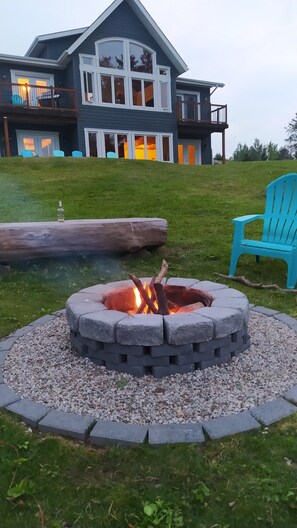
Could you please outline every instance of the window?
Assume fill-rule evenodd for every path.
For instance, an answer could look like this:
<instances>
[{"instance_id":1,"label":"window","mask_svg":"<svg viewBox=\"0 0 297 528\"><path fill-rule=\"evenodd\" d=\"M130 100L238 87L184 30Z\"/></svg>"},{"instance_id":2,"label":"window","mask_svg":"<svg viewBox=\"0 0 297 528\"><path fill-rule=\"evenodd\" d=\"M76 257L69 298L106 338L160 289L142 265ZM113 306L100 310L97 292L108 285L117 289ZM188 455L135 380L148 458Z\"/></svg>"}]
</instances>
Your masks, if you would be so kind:
<instances>
[{"instance_id":1,"label":"window","mask_svg":"<svg viewBox=\"0 0 297 528\"><path fill-rule=\"evenodd\" d=\"M123 41L109 41L103 42L98 44L99 56L99 66L103 68L109 68L122 69L124 68L123 61Z\"/></svg>"},{"instance_id":2,"label":"window","mask_svg":"<svg viewBox=\"0 0 297 528\"><path fill-rule=\"evenodd\" d=\"M95 129L85 130L86 144L86 150L87 156L96 157L106 157L108 152L114 152L118 158L145 160L155 160L169 162L173 162L173 139L171 134L151 133L141 133L129 131L119 131Z\"/></svg>"},{"instance_id":3,"label":"window","mask_svg":"<svg viewBox=\"0 0 297 528\"><path fill-rule=\"evenodd\" d=\"M45 157L52 156L54 150L59 149L59 137L58 133L52 132L44 132L16 130L17 137L18 153L20 155L24 149L32 152L34 156Z\"/></svg>"},{"instance_id":4,"label":"window","mask_svg":"<svg viewBox=\"0 0 297 528\"><path fill-rule=\"evenodd\" d=\"M142 72L152 74L153 72L153 56L152 52L142 46L138 45L139 44L130 43L129 49L130 65L130 70L134 72Z\"/></svg>"},{"instance_id":5,"label":"window","mask_svg":"<svg viewBox=\"0 0 297 528\"><path fill-rule=\"evenodd\" d=\"M171 111L170 81L170 68L156 65L156 53L139 43L126 40L114 39L105 39L96 43L95 47L97 55L93 56L80 55L80 61L81 81L83 89L83 104L107 105L154 111Z\"/></svg>"},{"instance_id":6,"label":"window","mask_svg":"<svg viewBox=\"0 0 297 528\"><path fill-rule=\"evenodd\" d=\"M177 111L179 120L192 121L196 122L201 119L200 104L200 92L187 92L181 93L177 92Z\"/></svg>"}]
</instances>

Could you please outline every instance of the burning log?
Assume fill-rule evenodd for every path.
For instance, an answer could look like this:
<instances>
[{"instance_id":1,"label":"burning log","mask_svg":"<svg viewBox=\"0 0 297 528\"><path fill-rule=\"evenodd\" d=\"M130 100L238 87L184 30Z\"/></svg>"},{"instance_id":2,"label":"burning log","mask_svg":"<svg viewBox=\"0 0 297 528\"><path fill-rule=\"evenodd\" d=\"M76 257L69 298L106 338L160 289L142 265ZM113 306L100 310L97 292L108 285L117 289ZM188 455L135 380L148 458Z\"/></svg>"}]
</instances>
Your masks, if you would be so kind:
<instances>
[{"instance_id":1,"label":"burning log","mask_svg":"<svg viewBox=\"0 0 297 528\"><path fill-rule=\"evenodd\" d=\"M154 287L155 292L158 304L158 313L161 315L169 315L169 311L168 307L167 298L162 284L158 282L155 282Z\"/></svg>"},{"instance_id":2,"label":"burning log","mask_svg":"<svg viewBox=\"0 0 297 528\"><path fill-rule=\"evenodd\" d=\"M129 274L129 276L135 285L138 290L142 300L149 308L154 314L158 314L158 310L155 306L153 301L148 295L139 278L132 274Z\"/></svg>"}]
</instances>

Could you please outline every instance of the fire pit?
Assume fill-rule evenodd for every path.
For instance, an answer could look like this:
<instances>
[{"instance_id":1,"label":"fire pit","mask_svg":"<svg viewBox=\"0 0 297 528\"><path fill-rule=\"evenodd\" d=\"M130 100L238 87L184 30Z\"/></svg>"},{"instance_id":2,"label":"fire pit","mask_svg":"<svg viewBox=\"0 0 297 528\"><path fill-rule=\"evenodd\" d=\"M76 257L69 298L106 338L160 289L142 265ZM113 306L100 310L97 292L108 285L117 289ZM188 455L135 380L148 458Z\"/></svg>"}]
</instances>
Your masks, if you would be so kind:
<instances>
[{"instance_id":1,"label":"fire pit","mask_svg":"<svg viewBox=\"0 0 297 528\"><path fill-rule=\"evenodd\" d=\"M229 362L232 357L247 349L250 344L247 329L249 306L247 297L241 292L218 283L194 279L170 278L163 287L168 306L168 316L157 313L139 313L144 298L135 301L135 282L131 280L96 285L82 290L69 298L66 305L66 310L72 344L79 354L108 369L137 376L151 375L159 377L186 373ZM153 283L151 279L141 279L141 285ZM150 295L148 287L144 286L148 296Z\"/></svg>"}]
</instances>

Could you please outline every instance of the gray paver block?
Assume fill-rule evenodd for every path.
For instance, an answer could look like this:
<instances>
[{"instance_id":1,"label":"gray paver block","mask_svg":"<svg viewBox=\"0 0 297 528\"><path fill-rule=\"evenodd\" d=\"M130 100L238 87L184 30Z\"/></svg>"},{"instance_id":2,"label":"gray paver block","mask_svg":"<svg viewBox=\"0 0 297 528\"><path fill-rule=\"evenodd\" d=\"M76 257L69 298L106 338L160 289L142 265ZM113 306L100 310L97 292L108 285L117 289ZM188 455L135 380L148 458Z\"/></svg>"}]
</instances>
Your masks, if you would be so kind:
<instances>
[{"instance_id":1,"label":"gray paver block","mask_svg":"<svg viewBox=\"0 0 297 528\"><path fill-rule=\"evenodd\" d=\"M149 444L155 446L159 445L175 443L201 443L205 441L203 430L201 424L169 424L153 425L149 426L148 432L148 436Z\"/></svg>"},{"instance_id":2,"label":"gray paver block","mask_svg":"<svg viewBox=\"0 0 297 528\"><path fill-rule=\"evenodd\" d=\"M7 353L8 355L9 350L2 350L4 351L0 351L0 366L1 368L4 364L6 359Z\"/></svg>"},{"instance_id":3,"label":"gray paver block","mask_svg":"<svg viewBox=\"0 0 297 528\"><path fill-rule=\"evenodd\" d=\"M0 385L0 407L5 407L10 404L15 402L21 398L22 397L13 391L13 390L3 383L3 384Z\"/></svg>"},{"instance_id":4,"label":"gray paver block","mask_svg":"<svg viewBox=\"0 0 297 528\"><path fill-rule=\"evenodd\" d=\"M99 313L107 310L104 304L91 301L87 302L77 303L69 303L66 307L66 312L68 323L70 327L73 331L78 331L80 318L84 315L91 313Z\"/></svg>"},{"instance_id":5,"label":"gray paver block","mask_svg":"<svg viewBox=\"0 0 297 528\"><path fill-rule=\"evenodd\" d=\"M249 312L249 304L248 300L245 296L241 297L233 297L235 298L228 297L216 298L212 303L212 307L216 307L229 308L243 311L244 313Z\"/></svg>"},{"instance_id":6,"label":"gray paver block","mask_svg":"<svg viewBox=\"0 0 297 528\"><path fill-rule=\"evenodd\" d=\"M95 419L89 416L81 416L77 414L56 410L51 410L38 424L38 431L63 435L63 436L72 437L84 441L87 439L88 432L94 423Z\"/></svg>"},{"instance_id":7,"label":"gray paver block","mask_svg":"<svg viewBox=\"0 0 297 528\"><path fill-rule=\"evenodd\" d=\"M145 442L147 435L148 427L134 424L130 424L106 421L98 421L90 433L90 440L91 444L103 447L110 445L117 445L130 446L142 444Z\"/></svg>"},{"instance_id":8,"label":"gray paver block","mask_svg":"<svg viewBox=\"0 0 297 528\"><path fill-rule=\"evenodd\" d=\"M0 341L0 353L3 352L7 352L14 344L17 340L17 338L16 336L12 336Z\"/></svg>"},{"instance_id":9,"label":"gray paver block","mask_svg":"<svg viewBox=\"0 0 297 528\"><path fill-rule=\"evenodd\" d=\"M170 278L166 283L166 285L177 286L182 286L187 288L191 288L194 284L197 285L199 281L196 280L198 279L184 278Z\"/></svg>"},{"instance_id":10,"label":"gray paver block","mask_svg":"<svg viewBox=\"0 0 297 528\"><path fill-rule=\"evenodd\" d=\"M215 290L211 293L215 300L216 299L229 298L242 298L247 299L246 295L240 291L233 288L228 288L224 289L221 289Z\"/></svg>"},{"instance_id":11,"label":"gray paver block","mask_svg":"<svg viewBox=\"0 0 297 528\"><path fill-rule=\"evenodd\" d=\"M132 345L155 346L161 345L163 342L163 317L160 315L149 315L141 314L127 317L117 324L116 333L116 341L121 344L126 345Z\"/></svg>"},{"instance_id":12,"label":"gray paver block","mask_svg":"<svg viewBox=\"0 0 297 528\"><path fill-rule=\"evenodd\" d=\"M116 327L119 322L124 319L129 318L127 314L123 312L106 310L99 312L86 314L82 316L79 321L79 329L81 336L89 338L107 343L114 343L116 340Z\"/></svg>"},{"instance_id":13,"label":"gray paver block","mask_svg":"<svg viewBox=\"0 0 297 528\"><path fill-rule=\"evenodd\" d=\"M0 384L4 383L3 375L3 371L0 365Z\"/></svg>"},{"instance_id":14,"label":"gray paver block","mask_svg":"<svg viewBox=\"0 0 297 528\"><path fill-rule=\"evenodd\" d=\"M213 336L214 330L214 326L212 320L205 317L201 317L199 309L199 314L194 312L169 315L164 317L164 329L166 337L168 343L175 345L180 345L210 340Z\"/></svg>"},{"instance_id":15,"label":"gray paver block","mask_svg":"<svg viewBox=\"0 0 297 528\"><path fill-rule=\"evenodd\" d=\"M10 337L17 338L21 337L27 334L33 330L35 328L30 324L26 326L19 329L12 333Z\"/></svg>"},{"instance_id":16,"label":"gray paver block","mask_svg":"<svg viewBox=\"0 0 297 528\"><path fill-rule=\"evenodd\" d=\"M284 399L279 397L274 400L251 409L250 412L254 417L262 422L266 425L269 425L284 418L289 416L297 411L297 407L288 402Z\"/></svg>"},{"instance_id":17,"label":"gray paver block","mask_svg":"<svg viewBox=\"0 0 297 528\"><path fill-rule=\"evenodd\" d=\"M214 337L218 339L218 338L222 338L227 336L238 331L242 328L244 319L243 313L239 310L231 308L223 307L206 307L199 310L199 314L202 316L212 320L214 327Z\"/></svg>"},{"instance_id":18,"label":"gray paver block","mask_svg":"<svg viewBox=\"0 0 297 528\"><path fill-rule=\"evenodd\" d=\"M295 385L295 386L286 391L282 396L288 400L292 400L291 401L297 404L297 385Z\"/></svg>"},{"instance_id":19,"label":"gray paver block","mask_svg":"<svg viewBox=\"0 0 297 528\"><path fill-rule=\"evenodd\" d=\"M194 288L207 291L208 292L210 292L222 289L228 289L228 286L227 286L223 284L217 283L210 281L204 280L206 281L199 281L192 286Z\"/></svg>"},{"instance_id":20,"label":"gray paver block","mask_svg":"<svg viewBox=\"0 0 297 528\"><path fill-rule=\"evenodd\" d=\"M37 427L38 422L51 410L44 405L38 403L27 399L21 399L16 402L5 407L7 410L16 414L20 416L24 422L33 427Z\"/></svg>"},{"instance_id":21,"label":"gray paver block","mask_svg":"<svg viewBox=\"0 0 297 528\"><path fill-rule=\"evenodd\" d=\"M66 302L66 306L71 304L74 303L95 302L102 302L103 296L95 293L81 292L82 291L75 293L68 298Z\"/></svg>"},{"instance_id":22,"label":"gray paver block","mask_svg":"<svg viewBox=\"0 0 297 528\"><path fill-rule=\"evenodd\" d=\"M279 313L279 314L274 315L274 319L278 320L284 323L294 330L297 330L297 320L294 318L288 315L283 313Z\"/></svg>"},{"instance_id":23,"label":"gray paver block","mask_svg":"<svg viewBox=\"0 0 297 528\"><path fill-rule=\"evenodd\" d=\"M157 357L172 356L190 354L193 352L193 344L177 345L169 345L166 343L162 345L155 347L151 347L151 352L150 352L152 357Z\"/></svg>"},{"instance_id":24,"label":"gray paver block","mask_svg":"<svg viewBox=\"0 0 297 528\"><path fill-rule=\"evenodd\" d=\"M30 323L30 326L37 327L45 324L55 319L55 316L51 314L47 314L49 315L45 315L34 321Z\"/></svg>"},{"instance_id":25,"label":"gray paver block","mask_svg":"<svg viewBox=\"0 0 297 528\"><path fill-rule=\"evenodd\" d=\"M235 415L221 417L202 424L204 429L207 433L212 439L216 439L235 434L255 429L259 429L260 425L252 415L248 412L243 412Z\"/></svg>"},{"instance_id":26,"label":"gray paver block","mask_svg":"<svg viewBox=\"0 0 297 528\"><path fill-rule=\"evenodd\" d=\"M255 306L251 309L254 311L260 313L264 315L271 316L276 314L279 313L277 310L272 309L260 306Z\"/></svg>"}]
</instances>

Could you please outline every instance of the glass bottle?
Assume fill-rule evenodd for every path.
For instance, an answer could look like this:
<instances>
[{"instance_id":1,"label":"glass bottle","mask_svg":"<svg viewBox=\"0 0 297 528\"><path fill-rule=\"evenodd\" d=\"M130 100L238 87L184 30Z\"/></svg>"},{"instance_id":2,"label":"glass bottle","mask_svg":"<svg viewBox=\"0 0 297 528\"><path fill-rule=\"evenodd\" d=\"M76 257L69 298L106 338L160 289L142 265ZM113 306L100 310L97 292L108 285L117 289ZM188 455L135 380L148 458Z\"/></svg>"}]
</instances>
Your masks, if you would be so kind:
<instances>
[{"instance_id":1,"label":"glass bottle","mask_svg":"<svg viewBox=\"0 0 297 528\"><path fill-rule=\"evenodd\" d=\"M57 218L58 222L64 222L64 209L62 205L62 201L60 199L59 201L57 211Z\"/></svg>"}]
</instances>

